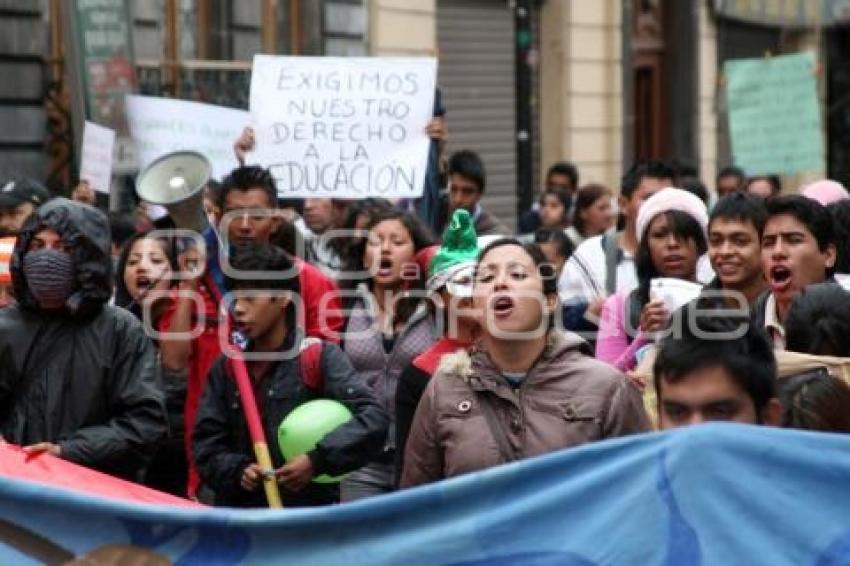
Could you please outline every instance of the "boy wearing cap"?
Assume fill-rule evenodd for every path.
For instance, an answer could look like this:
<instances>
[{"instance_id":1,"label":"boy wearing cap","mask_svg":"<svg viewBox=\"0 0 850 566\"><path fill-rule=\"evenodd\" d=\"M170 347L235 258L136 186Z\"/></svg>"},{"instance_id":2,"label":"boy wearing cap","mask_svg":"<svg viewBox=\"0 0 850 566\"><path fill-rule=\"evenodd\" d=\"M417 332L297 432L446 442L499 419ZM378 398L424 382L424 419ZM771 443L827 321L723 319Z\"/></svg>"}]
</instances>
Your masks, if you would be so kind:
<instances>
[{"instance_id":1,"label":"boy wearing cap","mask_svg":"<svg viewBox=\"0 0 850 566\"><path fill-rule=\"evenodd\" d=\"M471 304L473 273L479 251L476 234L471 215L464 208L454 211L449 225L444 233L442 245L430 262L427 289L439 314L435 317L442 328L442 337L410 363L400 376L396 394L396 480L400 479L405 446L419 401L429 381L436 370L443 355L467 349L473 341L476 323L471 314Z\"/></svg>"},{"instance_id":2,"label":"boy wearing cap","mask_svg":"<svg viewBox=\"0 0 850 566\"><path fill-rule=\"evenodd\" d=\"M0 237L9 236L16 236L25 222L40 205L49 200L50 195L46 188L31 179L22 178L10 180L0 187Z\"/></svg>"}]
</instances>

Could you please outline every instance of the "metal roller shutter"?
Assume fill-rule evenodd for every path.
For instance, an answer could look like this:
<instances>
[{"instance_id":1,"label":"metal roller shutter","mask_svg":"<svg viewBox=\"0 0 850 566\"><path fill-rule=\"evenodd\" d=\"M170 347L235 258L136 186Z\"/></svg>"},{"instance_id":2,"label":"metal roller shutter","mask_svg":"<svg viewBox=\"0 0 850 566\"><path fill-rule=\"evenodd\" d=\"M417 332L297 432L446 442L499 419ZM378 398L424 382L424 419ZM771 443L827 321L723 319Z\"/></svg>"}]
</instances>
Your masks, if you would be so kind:
<instances>
[{"instance_id":1,"label":"metal roller shutter","mask_svg":"<svg viewBox=\"0 0 850 566\"><path fill-rule=\"evenodd\" d=\"M469 149L478 153L484 161L487 177L487 184L482 205L514 230L516 223L516 195L515 88L513 15L506 2L497 0L438 0L437 17L437 35L439 54L438 82L443 92L449 136L447 149L449 153L462 149Z\"/></svg>"},{"instance_id":2,"label":"metal roller shutter","mask_svg":"<svg viewBox=\"0 0 850 566\"><path fill-rule=\"evenodd\" d=\"M4 1L3 6L3 15L0 19L0 69L3 79L0 85L0 124L4 125L0 133L0 183L5 184L9 176L22 175L30 176L43 183L47 179L49 163L44 149L48 119L44 88L48 82L49 68L45 61L49 54L49 28L40 2ZM69 117L56 111L52 117L56 123L55 132L68 127ZM51 147L55 150L62 143L55 138Z\"/></svg>"}]
</instances>

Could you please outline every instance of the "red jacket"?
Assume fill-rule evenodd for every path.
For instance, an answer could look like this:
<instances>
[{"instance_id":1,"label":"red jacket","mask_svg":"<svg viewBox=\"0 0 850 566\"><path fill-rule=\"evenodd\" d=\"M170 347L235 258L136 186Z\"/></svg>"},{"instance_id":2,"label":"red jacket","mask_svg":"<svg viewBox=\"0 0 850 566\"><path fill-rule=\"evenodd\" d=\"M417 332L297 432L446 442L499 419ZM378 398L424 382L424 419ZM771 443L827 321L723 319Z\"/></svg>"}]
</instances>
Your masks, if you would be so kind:
<instances>
[{"instance_id":1,"label":"red jacket","mask_svg":"<svg viewBox=\"0 0 850 566\"><path fill-rule=\"evenodd\" d=\"M296 257L295 264L299 270L299 277L300 291L304 307L300 312L304 313L304 319L299 320L299 325L304 324L306 334L336 343L340 343L340 336L343 326L342 306L337 285L317 268L301 259Z\"/></svg>"}]
</instances>

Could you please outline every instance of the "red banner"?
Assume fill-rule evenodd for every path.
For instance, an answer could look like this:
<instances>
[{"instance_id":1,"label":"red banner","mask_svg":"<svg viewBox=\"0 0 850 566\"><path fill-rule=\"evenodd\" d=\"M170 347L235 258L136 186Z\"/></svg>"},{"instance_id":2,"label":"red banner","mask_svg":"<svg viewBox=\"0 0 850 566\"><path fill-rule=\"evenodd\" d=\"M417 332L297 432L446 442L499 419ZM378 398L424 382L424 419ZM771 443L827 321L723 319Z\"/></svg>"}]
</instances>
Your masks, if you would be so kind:
<instances>
[{"instance_id":1,"label":"red banner","mask_svg":"<svg viewBox=\"0 0 850 566\"><path fill-rule=\"evenodd\" d=\"M160 504L189 507L204 507L197 503L161 492L78 465L45 453L33 456L24 453L20 447L12 444L0 444L0 475L28 481L40 483L54 487L64 488L113 499L138 503Z\"/></svg>"}]
</instances>

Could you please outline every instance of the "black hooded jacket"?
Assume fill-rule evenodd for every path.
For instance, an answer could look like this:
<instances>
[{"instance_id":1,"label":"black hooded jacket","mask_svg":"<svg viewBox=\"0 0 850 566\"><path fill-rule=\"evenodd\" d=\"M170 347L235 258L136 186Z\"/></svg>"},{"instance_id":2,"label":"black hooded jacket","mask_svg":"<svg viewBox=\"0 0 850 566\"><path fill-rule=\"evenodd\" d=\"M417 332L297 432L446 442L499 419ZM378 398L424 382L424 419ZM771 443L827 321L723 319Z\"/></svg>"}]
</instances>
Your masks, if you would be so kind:
<instances>
[{"instance_id":1,"label":"black hooded jacket","mask_svg":"<svg viewBox=\"0 0 850 566\"><path fill-rule=\"evenodd\" d=\"M106 216L95 208L65 199L55 199L41 206L25 224L17 239L10 267L18 305L0 310L0 433L7 441L23 445L44 442L58 443L65 459L112 474L133 478L143 469L167 429L163 394L158 382L155 351L140 322L127 312L107 304L112 292L112 269L110 253L110 231ZM29 290L22 266L29 244L39 231L49 227L56 231L71 248L77 287L66 303L64 312L43 313Z\"/></svg>"}]
</instances>

